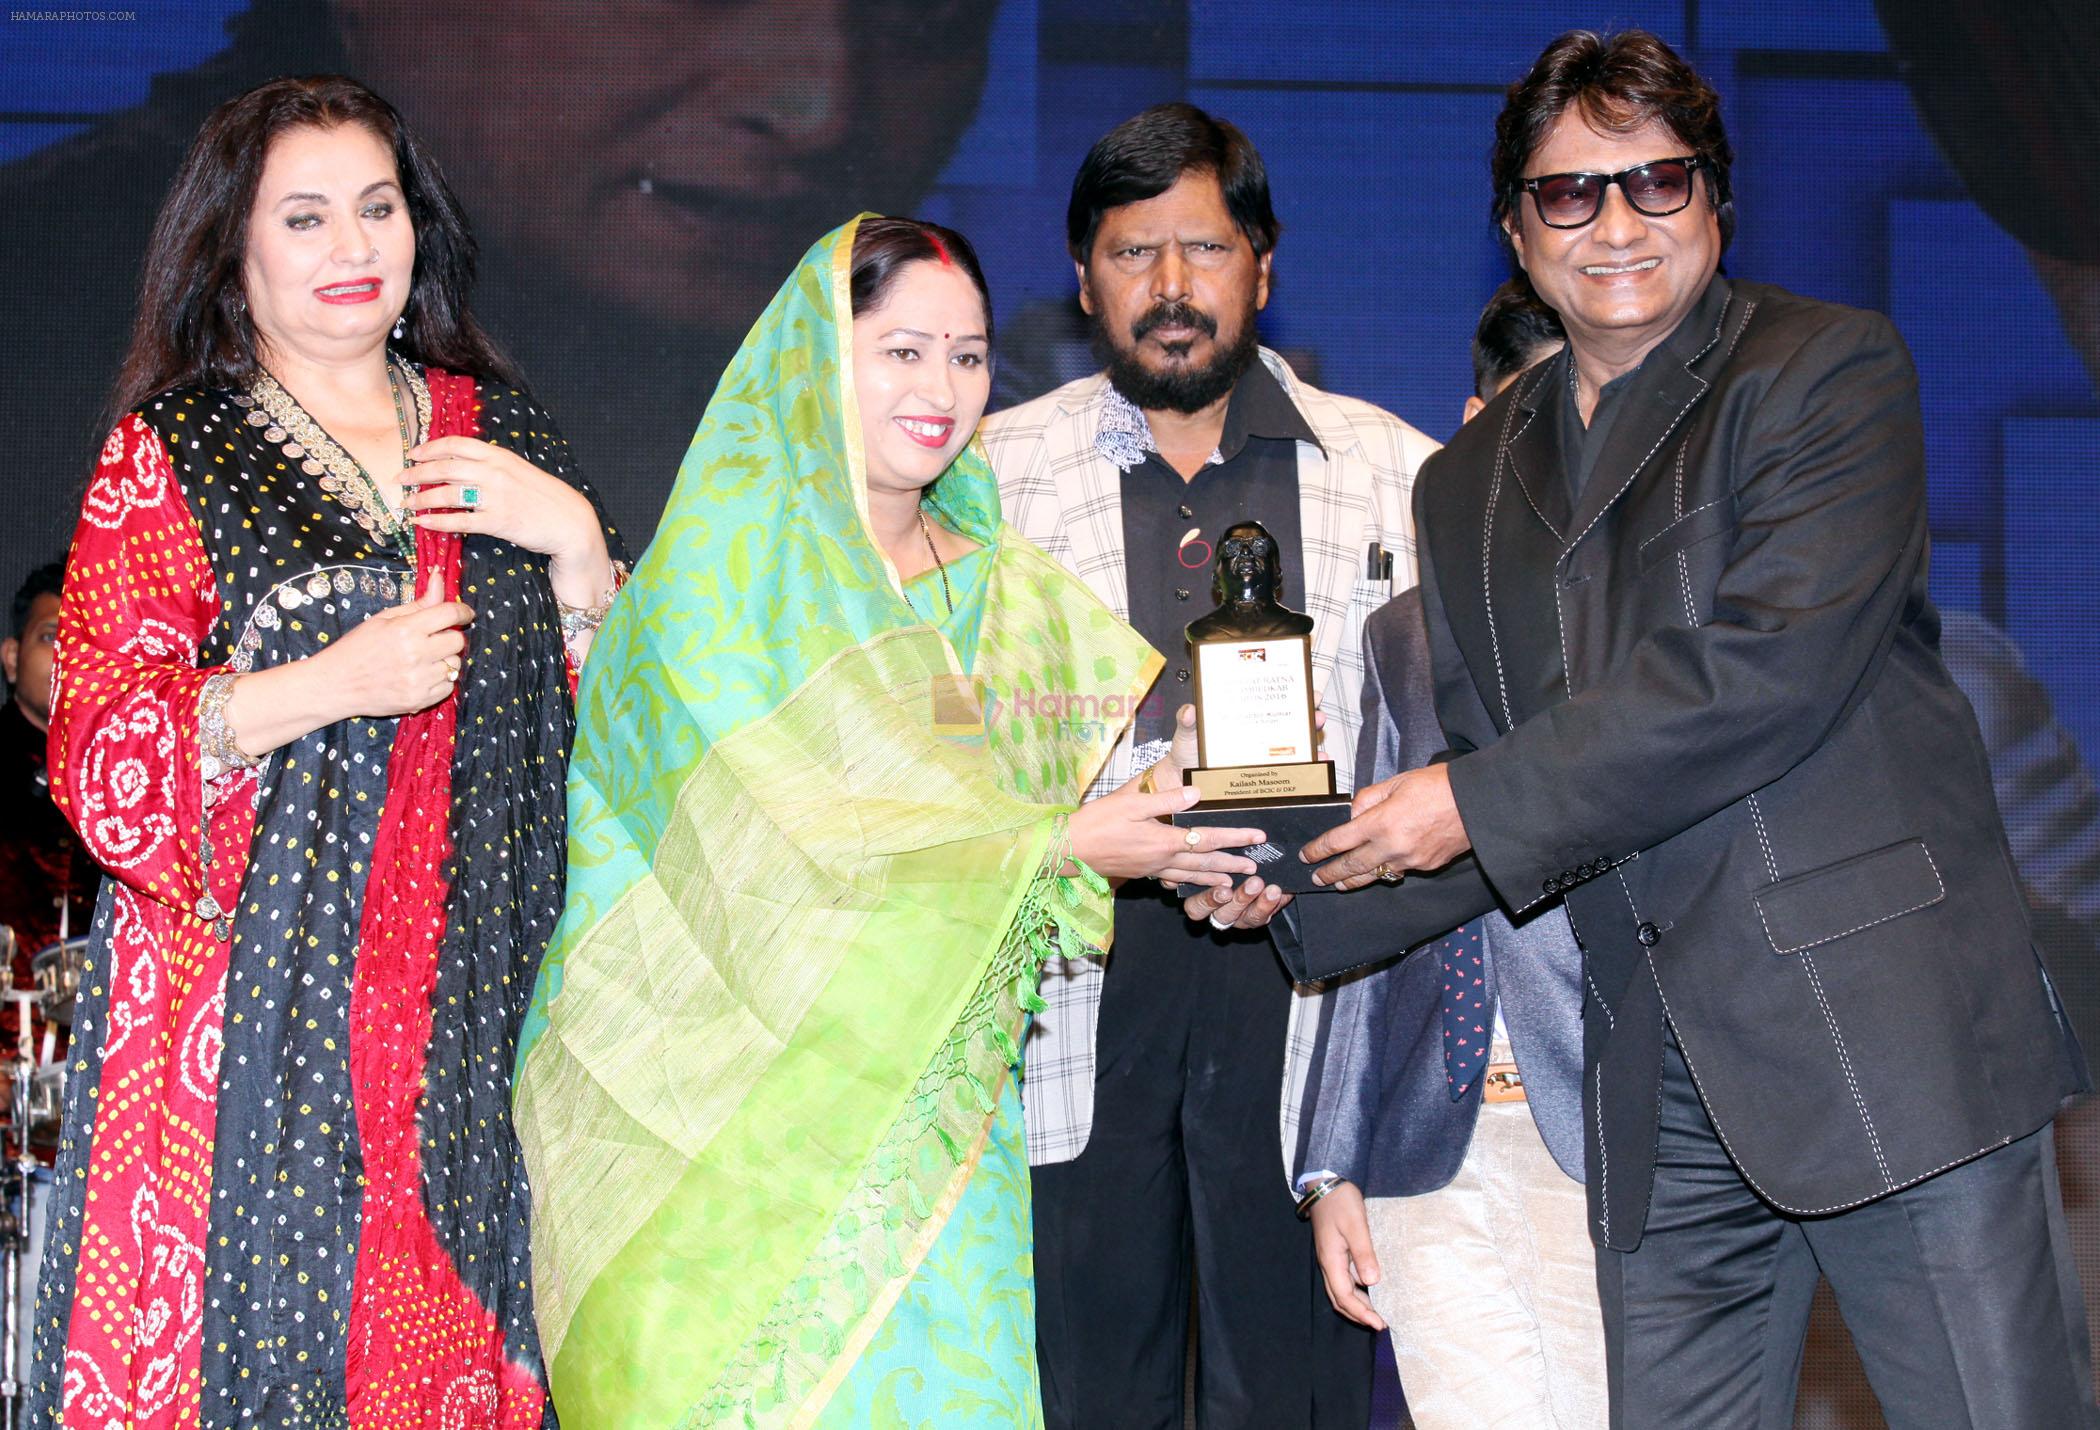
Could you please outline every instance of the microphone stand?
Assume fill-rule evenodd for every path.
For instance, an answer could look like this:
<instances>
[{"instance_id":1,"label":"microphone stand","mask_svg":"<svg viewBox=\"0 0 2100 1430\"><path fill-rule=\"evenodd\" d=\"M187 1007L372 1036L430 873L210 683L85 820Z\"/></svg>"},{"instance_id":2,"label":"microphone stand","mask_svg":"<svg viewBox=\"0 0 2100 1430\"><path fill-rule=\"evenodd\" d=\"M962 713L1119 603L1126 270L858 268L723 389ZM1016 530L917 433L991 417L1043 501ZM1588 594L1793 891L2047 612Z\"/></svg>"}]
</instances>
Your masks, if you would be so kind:
<instances>
[{"instance_id":1,"label":"microphone stand","mask_svg":"<svg viewBox=\"0 0 2100 1430\"><path fill-rule=\"evenodd\" d=\"M30 1222L31 1177L37 1166L29 1141L32 1079L35 1063L32 1048L32 1010L40 1002L37 992L9 988L5 996L17 1016L16 1045L8 1061L10 1119L6 1134L5 1211L0 1214L0 1294L4 1294L4 1306L0 1306L0 1407L4 1407L4 1424L10 1428L18 1424L25 1384L20 1352L22 1282ZM12 932L4 940L8 966L12 966Z\"/></svg>"}]
</instances>

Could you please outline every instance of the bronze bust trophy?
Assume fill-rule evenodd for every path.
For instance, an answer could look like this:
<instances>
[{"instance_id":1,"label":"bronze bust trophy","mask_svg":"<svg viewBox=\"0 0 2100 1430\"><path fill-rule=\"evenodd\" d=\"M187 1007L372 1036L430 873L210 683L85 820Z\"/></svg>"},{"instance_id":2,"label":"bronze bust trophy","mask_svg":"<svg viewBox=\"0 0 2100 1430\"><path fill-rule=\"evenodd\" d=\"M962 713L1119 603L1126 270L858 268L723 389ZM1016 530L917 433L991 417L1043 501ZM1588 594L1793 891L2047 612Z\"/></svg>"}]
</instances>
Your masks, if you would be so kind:
<instances>
[{"instance_id":1,"label":"bronze bust trophy","mask_svg":"<svg viewBox=\"0 0 2100 1430\"><path fill-rule=\"evenodd\" d=\"M1273 636L1311 636L1313 618L1282 606L1277 594L1283 573L1280 553L1272 536L1257 521L1236 524L1224 534L1214 563L1212 590L1219 607L1186 627L1190 643L1218 639Z\"/></svg>"},{"instance_id":2,"label":"bronze bust trophy","mask_svg":"<svg viewBox=\"0 0 2100 1430\"><path fill-rule=\"evenodd\" d=\"M1242 852L1262 865L1262 877L1292 892L1312 889L1308 867L1280 856L1348 817L1348 800L1336 794L1332 761L1319 758L1311 652L1312 617L1284 607L1277 596L1282 577L1281 553L1272 535L1257 522L1243 522L1228 529L1221 538L1214 568L1213 593L1219 606L1187 627L1195 696L1199 764L1183 777L1202 792L1202 804L1173 818L1180 826L1245 822L1246 811L1258 810L1268 843Z\"/></svg>"}]
</instances>

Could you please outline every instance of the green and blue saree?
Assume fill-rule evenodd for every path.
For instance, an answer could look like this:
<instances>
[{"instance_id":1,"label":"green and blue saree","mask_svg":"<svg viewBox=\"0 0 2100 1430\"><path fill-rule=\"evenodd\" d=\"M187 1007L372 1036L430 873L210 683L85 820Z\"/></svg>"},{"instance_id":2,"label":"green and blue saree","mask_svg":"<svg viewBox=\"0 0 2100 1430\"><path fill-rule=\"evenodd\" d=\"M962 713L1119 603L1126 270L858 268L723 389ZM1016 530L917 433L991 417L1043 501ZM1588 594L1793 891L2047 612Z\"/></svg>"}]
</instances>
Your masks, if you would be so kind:
<instances>
[{"instance_id":1,"label":"green and blue saree","mask_svg":"<svg viewBox=\"0 0 2100 1430\"><path fill-rule=\"evenodd\" d=\"M849 277L855 221L816 244L761 317L722 380L693 441L659 532L598 635L584 681L571 777L568 900L521 1036L515 1111L533 1186L533 1270L539 1325L555 1406L568 1427L1038 1424L1027 1181L1013 1077L1040 962L1052 949L1108 943L1106 886L1066 860L1065 821L1159 668L1157 655L1074 579L1001 522L993 474L974 442L927 493L928 511L982 548L948 569L952 614L937 579L904 584L869 532L860 425L853 398Z\"/></svg>"}]
</instances>

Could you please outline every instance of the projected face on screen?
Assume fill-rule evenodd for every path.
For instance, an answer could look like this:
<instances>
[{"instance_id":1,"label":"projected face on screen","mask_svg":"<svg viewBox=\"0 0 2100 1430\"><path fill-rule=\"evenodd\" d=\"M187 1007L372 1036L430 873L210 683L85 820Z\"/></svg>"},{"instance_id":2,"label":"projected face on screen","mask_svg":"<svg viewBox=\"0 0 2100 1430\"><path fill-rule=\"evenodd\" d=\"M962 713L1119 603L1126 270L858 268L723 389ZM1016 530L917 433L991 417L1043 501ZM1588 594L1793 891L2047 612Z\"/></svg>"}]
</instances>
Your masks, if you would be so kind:
<instances>
[{"instance_id":1,"label":"projected face on screen","mask_svg":"<svg viewBox=\"0 0 2100 1430\"><path fill-rule=\"evenodd\" d=\"M547 267L535 276L674 323L741 331L809 243L857 209L909 212L938 172L974 110L984 78L987 34L997 6L984 0L755 0L677 5L634 0L583 7L557 0L490 6L436 0L410 16L386 0L343 0L337 14L355 70L400 106L439 152L486 245Z\"/></svg>"}]
</instances>

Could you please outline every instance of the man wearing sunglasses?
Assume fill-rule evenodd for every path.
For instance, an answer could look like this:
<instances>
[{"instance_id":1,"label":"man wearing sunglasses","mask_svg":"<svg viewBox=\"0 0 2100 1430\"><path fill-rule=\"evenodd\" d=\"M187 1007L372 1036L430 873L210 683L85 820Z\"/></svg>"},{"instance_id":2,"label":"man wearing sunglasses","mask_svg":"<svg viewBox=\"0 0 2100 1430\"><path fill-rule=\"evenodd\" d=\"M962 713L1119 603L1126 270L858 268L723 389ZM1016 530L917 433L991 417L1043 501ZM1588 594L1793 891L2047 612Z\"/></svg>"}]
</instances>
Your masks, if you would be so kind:
<instances>
[{"instance_id":1,"label":"man wearing sunglasses","mask_svg":"<svg viewBox=\"0 0 2100 1430\"><path fill-rule=\"evenodd\" d=\"M1520 919L1561 901L1584 945L1584 1153L1616 1426L1791 1426L1808 1306L1818 1274L1828 1277L1891 1425L2094 1425L2087 1333L2056 1182L2051 1119L2090 1078L2035 951L1973 714L1945 671L1927 588L1924 458L1915 373L1887 320L1718 274L1732 225L1730 151L1713 89L1653 35L1568 33L1548 47L1497 119L1494 216L1539 295L1561 315L1569 347L1521 377L1424 466L1415 497L1422 591L1447 760L1358 791L1354 819L1306 847L1326 883L1372 893L1313 896L1276 939L1297 978L1327 978L1501 905ZM1277 900L1201 894L1191 915L1261 923Z\"/></svg>"}]
</instances>

